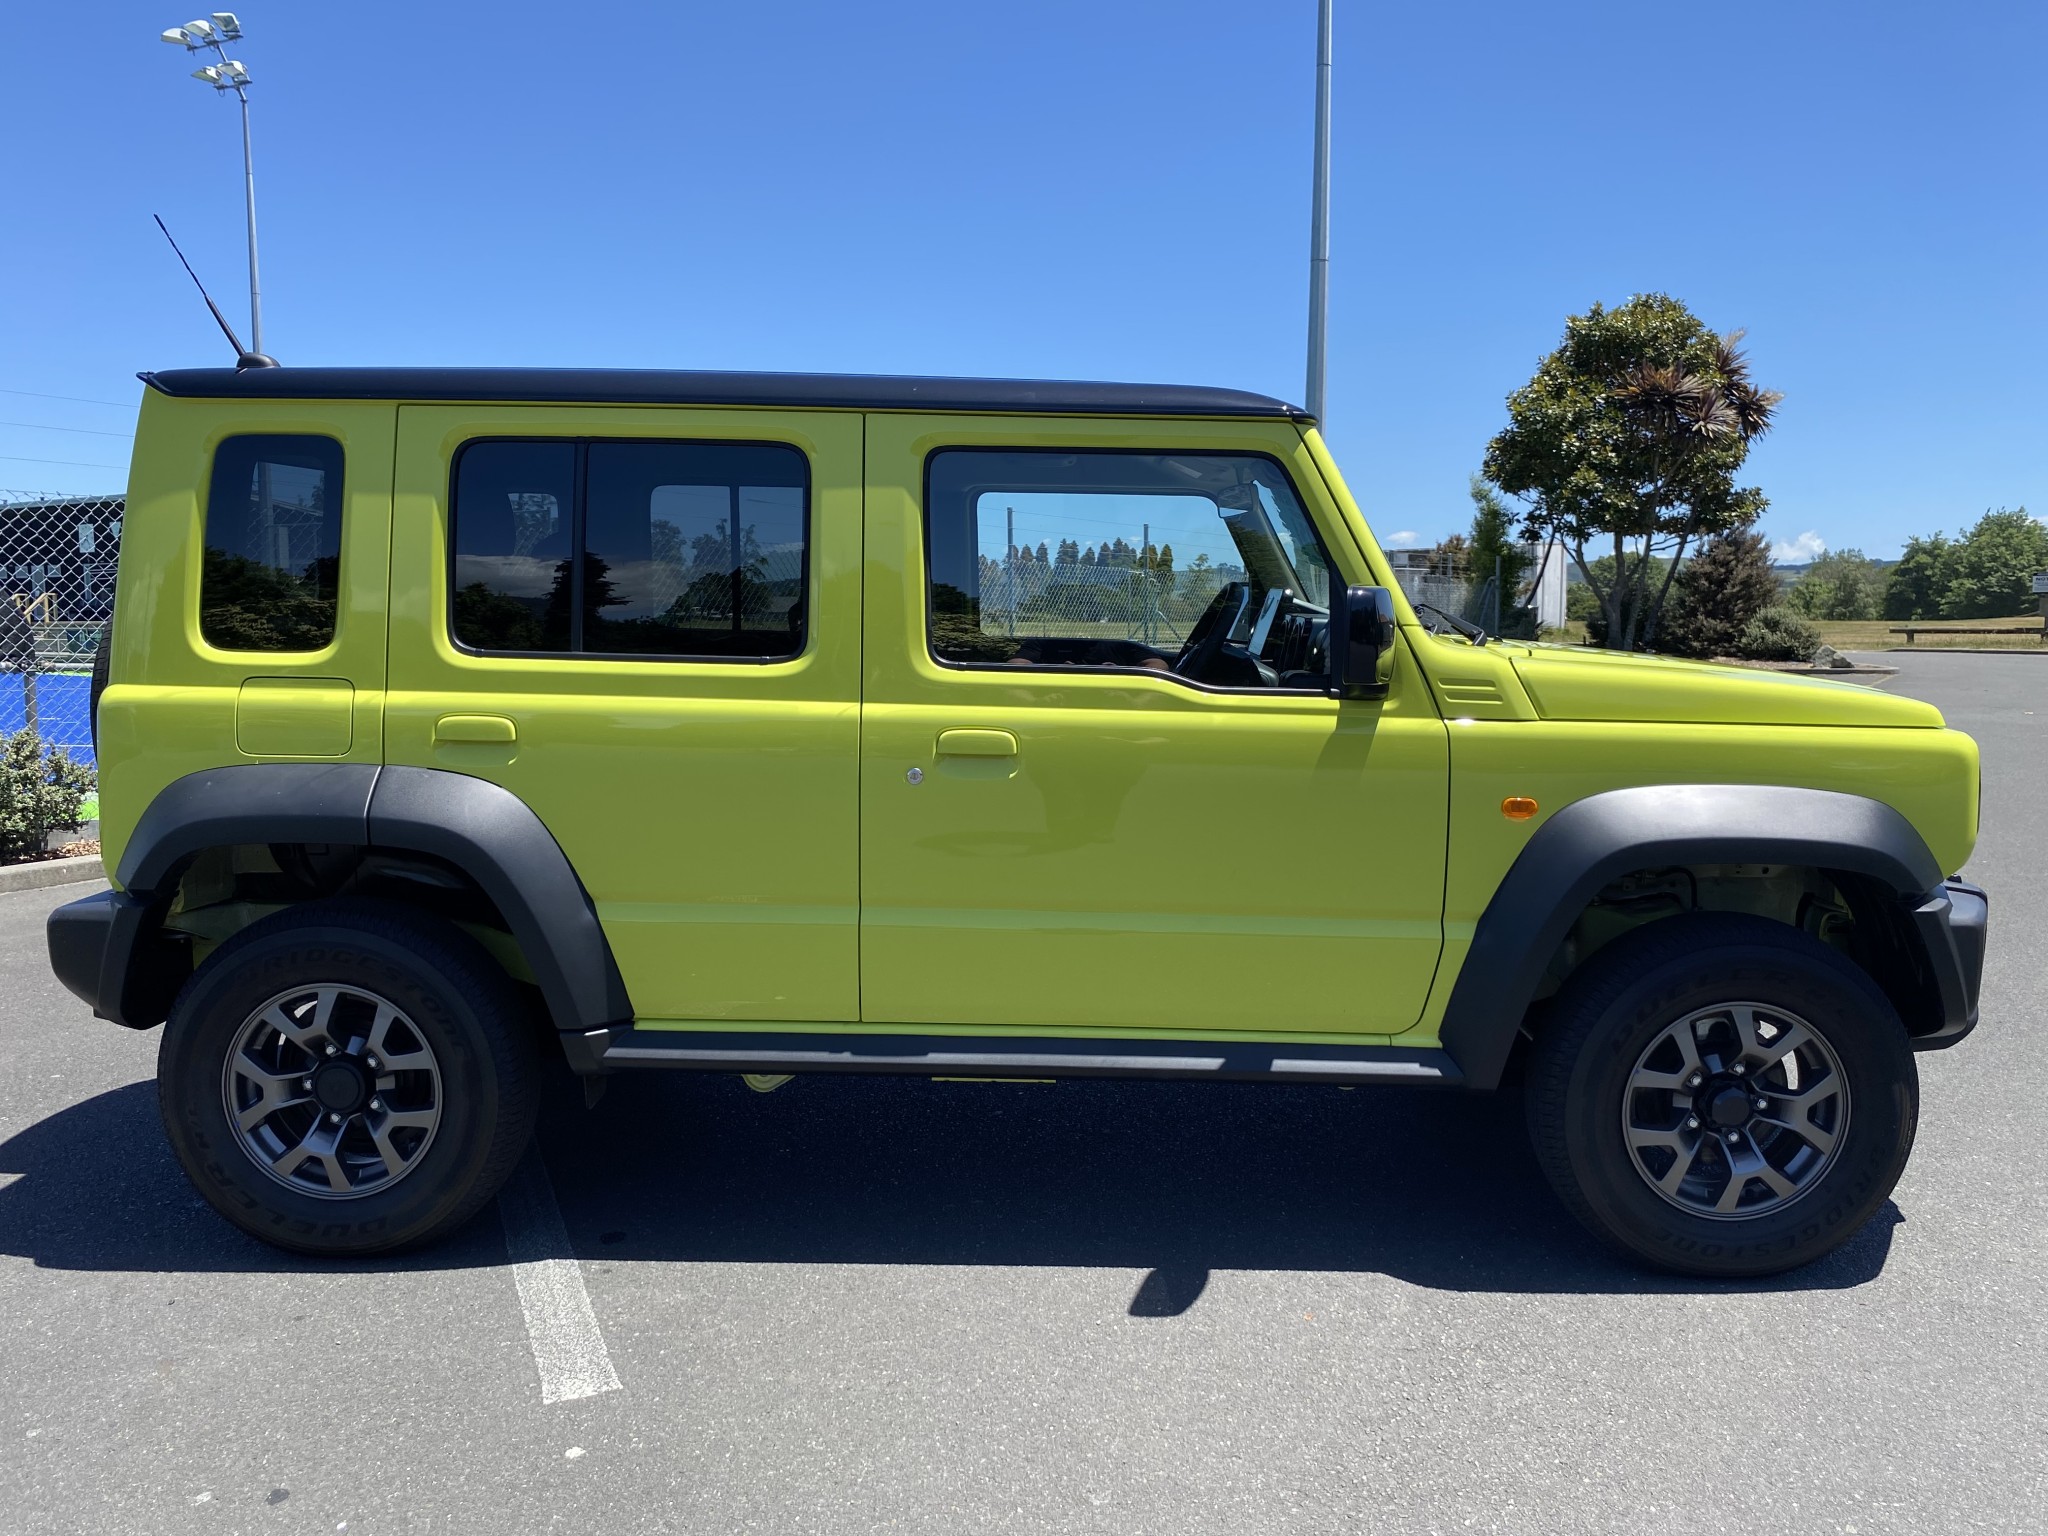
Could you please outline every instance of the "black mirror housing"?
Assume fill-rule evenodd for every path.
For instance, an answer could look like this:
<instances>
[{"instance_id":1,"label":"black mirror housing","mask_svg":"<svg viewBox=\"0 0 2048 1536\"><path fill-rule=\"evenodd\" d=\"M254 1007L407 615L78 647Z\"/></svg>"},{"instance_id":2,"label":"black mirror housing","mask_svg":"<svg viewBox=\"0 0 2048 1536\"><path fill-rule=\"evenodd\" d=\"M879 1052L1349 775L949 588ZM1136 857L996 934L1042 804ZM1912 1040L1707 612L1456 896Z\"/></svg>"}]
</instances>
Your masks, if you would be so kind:
<instances>
[{"instance_id":1,"label":"black mirror housing","mask_svg":"<svg viewBox=\"0 0 2048 1536\"><path fill-rule=\"evenodd\" d=\"M1342 699L1383 699L1391 687L1395 642L1395 610L1390 590L1378 587L1350 587L1333 590L1329 623L1330 693Z\"/></svg>"}]
</instances>

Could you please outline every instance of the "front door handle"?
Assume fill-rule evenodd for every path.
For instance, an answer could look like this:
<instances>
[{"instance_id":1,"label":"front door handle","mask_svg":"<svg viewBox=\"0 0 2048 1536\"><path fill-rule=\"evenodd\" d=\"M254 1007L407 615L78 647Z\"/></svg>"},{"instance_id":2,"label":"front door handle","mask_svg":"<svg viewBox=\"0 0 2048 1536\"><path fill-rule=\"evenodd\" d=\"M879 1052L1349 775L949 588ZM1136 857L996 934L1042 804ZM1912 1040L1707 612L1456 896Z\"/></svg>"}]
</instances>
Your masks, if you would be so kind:
<instances>
[{"instance_id":1,"label":"front door handle","mask_svg":"<svg viewBox=\"0 0 2048 1536\"><path fill-rule=\"evenodd\" d=\"M1012 732L1000 729L972 728L957 728L941 731L937 739L937 753L941 756L988 758L1013 757L1018 754L1018 739Z\"/></svg>"},{"instance_id":2,"label":"front door handle","mask_svg":"<svg viewBox=\"0 0 2048 1536\"><path fill-rule=\"evenodd\" d=\"M517 741L516 725L512 719L503 716L483 714L451 714L440 717L435 723L433 737L435 744L486 745L507 745Z\"/></svg>"}]
</instances>

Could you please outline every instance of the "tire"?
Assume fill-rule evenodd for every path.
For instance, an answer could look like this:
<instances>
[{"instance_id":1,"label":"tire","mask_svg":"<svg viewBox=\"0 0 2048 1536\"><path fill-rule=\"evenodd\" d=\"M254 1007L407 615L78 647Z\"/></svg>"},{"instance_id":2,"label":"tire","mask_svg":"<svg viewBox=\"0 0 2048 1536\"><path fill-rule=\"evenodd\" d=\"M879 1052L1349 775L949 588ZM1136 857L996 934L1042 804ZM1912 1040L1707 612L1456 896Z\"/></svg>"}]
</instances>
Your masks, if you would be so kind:
<instances>
[{"instance_id":1,"label":"tire","mask_svg":"<svg viewBox=\"0 0 2048 1536\"><path fill-rule=\"evenodd\" d=\"M536 1054L520 997L482 948L452 925L401 907L341 899L293 908L252 925L213 953L183 987L165 1026L158 1067L159 1102L170 1143L191 1182L217 1211L249 1234L293 1252L337 1257L373 1254L425 1243L468 1220L498 1191L533 1133L538 1078Z\"/></svg>"},{"instance_id":2,"label":"tire","mask_svg":"<svg viewBox=\"0 0 2048 1536\"><path fill-rule=\"evenodd\" d=\"M1904 1026L1889 1001L1864 972L1816 939L1782 924L1742 914L1697 914L1660 922L1607 945L1569 981L1531 1055L1524 1101L1538 1161L1565 1204L1588 1229L1630 1258L1682 1274L1727 1279L1772 1275L1815 1261L1849 1239L1878 1211L1904 1171L1917 1127L1919 1082Z\"/></svg>"}]
</instances>

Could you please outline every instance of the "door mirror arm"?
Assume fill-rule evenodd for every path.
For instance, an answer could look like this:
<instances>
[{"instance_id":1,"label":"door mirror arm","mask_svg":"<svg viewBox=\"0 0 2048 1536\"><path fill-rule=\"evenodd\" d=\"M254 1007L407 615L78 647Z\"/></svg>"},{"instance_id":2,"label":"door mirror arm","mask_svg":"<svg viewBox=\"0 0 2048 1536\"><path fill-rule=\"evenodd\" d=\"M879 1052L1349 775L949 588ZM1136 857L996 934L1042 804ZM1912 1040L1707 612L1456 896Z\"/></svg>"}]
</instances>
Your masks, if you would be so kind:
<instances>
[{"instance_id":1,"label":"door mirror arm","mask_svg":"<svg viewBox=\"0 0 2048 1536\"><path fill-rule=\"evenodd\" d=\"M1328 639L1331 695L1342 699L1362 700L1386 698L1391 686L1396 629L1394 604L1389 589L1378 587L1333 588Z\"/></svg>"}]
</instances>

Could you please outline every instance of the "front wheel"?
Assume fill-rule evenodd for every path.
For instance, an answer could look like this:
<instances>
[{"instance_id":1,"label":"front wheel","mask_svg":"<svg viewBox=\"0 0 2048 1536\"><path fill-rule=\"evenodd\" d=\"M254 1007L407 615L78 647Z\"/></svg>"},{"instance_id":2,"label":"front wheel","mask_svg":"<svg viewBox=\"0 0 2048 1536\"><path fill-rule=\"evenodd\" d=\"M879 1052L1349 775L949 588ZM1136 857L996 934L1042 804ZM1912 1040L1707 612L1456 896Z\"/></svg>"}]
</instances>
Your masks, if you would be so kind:
<instances>
[{"instance_id":1,"label":"front wheel","mask_svg":"<svg viewBox=\"0 0 2048 1536\"><path fill-rule=\"evenodd\" d=\"M338 1256L369 1254L427 1241L472 1216L501 1186L531 1134L535 1110L535 1053L519 997L476 942L436 918L366 902L330 902L284 911L240 933L207 959L183 990L165 1026L159 1061L159 1099L169 1139L193 1185L222 1215L258 1238L295 1251Z\"/></svg>"},{"instance_id":2,"label":"front wheel","mask_svg":"<svg viewBox=\"0 0 2048 1536\"><path fill-rule=\"evenodd\" d=\"M1810 1263L1845 1242L1875 1214L1903 1173L1917 1126L1918 1078L1901 1019L1869 978L1841 955L1802 932L1755 917L1700 913L1658 924L1610 944L1570 981L1533 1052L1526 1094L1532 1139L1545 1172L1569 1208L1593 1232L1632 1257L1684 1273L1725 1279L1766 1275Z\"/></svg>"}]
</instances>

